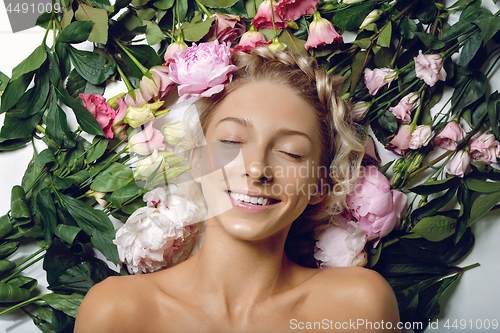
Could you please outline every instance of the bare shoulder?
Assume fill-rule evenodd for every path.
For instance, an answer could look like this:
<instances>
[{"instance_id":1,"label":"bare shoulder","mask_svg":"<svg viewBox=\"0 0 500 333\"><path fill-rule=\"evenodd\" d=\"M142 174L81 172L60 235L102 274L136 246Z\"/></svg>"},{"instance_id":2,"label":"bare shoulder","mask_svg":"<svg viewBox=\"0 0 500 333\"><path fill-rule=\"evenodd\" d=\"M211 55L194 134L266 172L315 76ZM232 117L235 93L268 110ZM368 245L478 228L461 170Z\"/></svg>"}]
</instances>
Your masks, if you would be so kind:
<instances>
[{"instance_id":1,"label":"bare shoulder","mask_svg":"<svg viewBox=\"0 0 500 333\"><path fill-rule=\"evenodd\" d=\"M318 303L331 306L323 306L325 316L327 316L330 309L335 308L340 320L348 320L360 322L384 323L391 322L392 324L386 326L391 326L395 328L399 319L399 313L397 301L392 288L384 277L377 272L369 269L358 267L348 267L344 268L336 268L324 269L319 273L314 276L315 280L313 293L316 295ZM379 330L373 331L382 332L398 332L398 330ZM363 326L362 332L370 332L369 328Z\"/></svg>"}]
</instances>

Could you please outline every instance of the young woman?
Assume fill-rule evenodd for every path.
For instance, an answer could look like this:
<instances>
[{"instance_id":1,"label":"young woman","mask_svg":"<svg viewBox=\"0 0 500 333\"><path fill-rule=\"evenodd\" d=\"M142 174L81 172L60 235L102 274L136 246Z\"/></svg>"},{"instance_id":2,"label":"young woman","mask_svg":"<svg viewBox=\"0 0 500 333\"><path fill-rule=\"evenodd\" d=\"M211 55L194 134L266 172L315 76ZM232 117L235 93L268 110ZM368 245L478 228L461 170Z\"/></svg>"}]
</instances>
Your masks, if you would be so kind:
<instances>
[{"instance_id":1,"label":"young woman","mask_svg":"<svg viewBox=\"0 0 500 333\"><path fill-rule=\"evenodd\" d=\"M345 204L345 196L357 180L363 149L344 102L336 95L341 82L318 67L314 59L285 53L273 53L264 47L255 49L249 54L235 52L231 58L237 67L232 81L223 92L198 102L201 125L205 139L211 148L206 156L198 147L191 152L192 178L199 183L209 211L203 244L199 251L189 259L171 268L150 274L109 278L92 288L85 298L78 313L75 332L283 332L302 328L311 331L338 330L349 332L395 332L399 317L396 299L390 285L375 271L357 267L321 269L304 267L295 262L311 266L310 248L302 251L307 245L313 246L310 235L317 225L332 222ZM235 155L239 156L220 169L214 168L214 156Z\"/></svg>"}]
</instances>

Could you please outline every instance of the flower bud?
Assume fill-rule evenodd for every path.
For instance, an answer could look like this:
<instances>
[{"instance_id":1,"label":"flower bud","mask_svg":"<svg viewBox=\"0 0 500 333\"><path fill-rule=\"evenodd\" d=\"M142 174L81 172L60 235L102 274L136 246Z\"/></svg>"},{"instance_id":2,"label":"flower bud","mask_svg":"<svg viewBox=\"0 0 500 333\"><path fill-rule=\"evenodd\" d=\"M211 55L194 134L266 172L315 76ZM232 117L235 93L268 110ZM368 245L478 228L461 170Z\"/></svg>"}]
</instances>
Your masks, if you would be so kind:
<instances>
[{"instance_id":1,"label":"flower bud","mask_svg":"<svg viewBox=\"0 0 500 333\"><path fill-rule=\"evenodd\" d=\"M367 15L362 23L359 28L361 30L363 29L370 24L376 21L380 16L382 12L380 10L376 9L375 9Z\"/></svg>"},{"instance_id":2,"label":"flower bud","mask_svg":"<svg viewBox=\"0 0 500 333\"><path fill-rule=\"evenodd\" d=\"M170 59L173 59L173 54L177 52L180 53L188 49L188 45L181 39L178 39L177 41L169 45L164 55L164 59L167 63Z\"/></svg>"},{"instance_id":3,"label":"flower bud","mask_svg":"<svg viewBox=\"0 0 500 333\"><path fill-rule=\"evenodd\" d=\"M165 140L168 144L173 145L177 144L184 136L184 133L182 127L182 121L177 121L177 122L169 124L164 125L161 130L164 136Z\"/></svg>"},{"instance_id":4,"label":"flower bud","mask_svg":"<svg viewBox=\"0 0 500 333\"><path fill-rule=\"evenodd\" d=\"M368 102L361 101L363 102L359 102L355 103L353 108L352 109L352 113L353 119L357 120L358 121L363 120L366 115L368 111L371 104Z\"/></svg>"},{"instance_id":5,"label":"flower bud","mask_svg":"<svg viewBox=\"0 0 500 333\"><path fill-rule=\"evenodd\" d=\"M271 51L276 52L281 52L286 50L287 49L287 45L281 42L278 37L274 37L276 38L273 38L272 43L268 46Z\"/></svg>"},{"instance_id":6,"label":"flower bud","mask_svg":"<svg viewBox=\"0 0 500 333\"><path fill-rule=\"evenodd\" d=\"M149 156L140 160L137 164L134 174L135 179L141 180L139 179L147 180L150 176L155 170L159 173L166 171L169 167L168 163L165 162L165 158L160 154L158 153L157 149L154 149L152 154Z\"/></svg>"},{"instance_id":7,"label":"flower bud","mask_svg":"<svg viewBox=\"0 0 500 333\"><path fill-rule=\"evenodd\" d=\"M412 149L418 149L423 146L427 146L427 145L430 141L432 137L432 128L428 125L420 125L415 128L415 129L411 134L411 138L409 144L409 148Z\"/></svg>"},{"instance_id":8,"label":"flower bud","mask_svg":"<svg viewBox=\"0 0 500 333\"><path fill-rule=\"evenodd\" d=\"M178 166L170 168L168 170L165 175L165 178L170 179L172 179L178 176L191 168L189 164L188 166Z\"/></svg>"},{"instance_id":9,"label":"flower bud","mask_svg":"<svg viewBox=\"0 0 500 333\"><path fill-rule=\"evenodd\" d=\"M153 119L154 119L154 114L149 104L145 104L141 107L137 107L129 106L126 114L124 118L123 117L123 122L128 123L131 127L136 128L140 126Z\"/></svg>"},{"instance_id":10,"label":"flower bud","mask_svg":"<svg viewBox=\"0 0 500 333\"><path fill-rule=\"evenodd\" d=\"M87 193L86 191L87 197L94 197L94 198L99 205L103 207L103 208L107 206L109 202L103 199L102 198L107 194L103 192L98 192L93 190L89 190Z\"/></svg>"},{"instance_id":11,"label":"flower bud","mask_svg":"<svg viewBox=\"0 0 500 333\"><path fill-rule=\"evenodd\" d=\"M107 103L115 110L119 108L119 106L117 102L115 101L119 98L122 98L128 93L124 92L123 92L107 100Z\"/></svg>"}]
</instances>

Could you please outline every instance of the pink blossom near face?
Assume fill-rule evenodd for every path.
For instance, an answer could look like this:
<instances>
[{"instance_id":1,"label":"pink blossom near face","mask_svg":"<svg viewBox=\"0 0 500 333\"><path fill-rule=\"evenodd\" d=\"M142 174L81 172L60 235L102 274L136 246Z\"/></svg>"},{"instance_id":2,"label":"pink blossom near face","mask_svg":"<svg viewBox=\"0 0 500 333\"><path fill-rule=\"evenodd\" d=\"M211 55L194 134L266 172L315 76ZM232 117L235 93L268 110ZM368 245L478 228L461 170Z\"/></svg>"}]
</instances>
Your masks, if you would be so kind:
<instances>
[{"instance_id":1,"label":"pink blossom near face","mask_svg":"<svg viewBox=\"0 0 500 333\"><path fill-rule=\"evenodd\" d=\"M315 18L309 27L309 33L308 38L304 46L306 50L311 48L315 48L322 45L330 44L334 42L343 42L343 39L341 35L337 33L332 23L324 18L318 17L320 18Z\"/></svg>"},{"instance_id":2,"label":"pink blossom near face","mask_svg":"<svg viewBox=\"0 0 500 333\"><path fill-rule=\"evenodd\" d=\"M164 55L164 60L167 62L173 58L174 53L181 53L186 50L188 46L185 42L181 41L177 41L173 43L172 43L168 46L166 51Z\"/></svg>"},{"instance_id":3,"label":"pink blossom near face","mask_svg":"<svg viewBox=\"0 0 500 333\"><path fill-rule=\"evenodd\" d=\"M418 94L412 92L401 99L398 104L394 107L389 107L389 111L400 121L405 124L409 124L411 121L411 115L412 111L416 109L420 103L420 99Z\"/></svg>"},{"instance_id":4,"label":"pink blossom near face","mask_svg":"<svg viewBox=\"0 0 500 333\"><path fill-rule=\"evenodd\" d=\"M405 215L407 207L407 198L405 194L395 190L390 190L390 184L386 177L373 165L362 167L363 175L353 191L347 195L346 200L350 208L350 212L357 220L358 225L367 235L367 241L377 239L373 246L375 246L380 238L384 237L396 227L399 227L401 218Z\"/></svg>"},{"instance_id":5,"label":"pink blossom near face","mask_svg":"<svg viewBox=\"0 0 500 333\"><path fill-rule=\"evenodd\" d=\"M241 36L245 33L246 29L243 18L239 16L235 15L215 13L211 17L215 17L216 22L214 27L216 39L221 43L227 42L232 44Z\"/></svg>"},{"instance_id":6,"label":"pink blossom near face","mask_svg":"<svg viewBox=\"0 0 500 333\"><path fill-rule=\"evenodd\" d=\"M397 78L397 74L394 70L387 68L382 68L384 69L377 68L373 70L366 68L364 72L364 76L365 84L369 91L370 95L374 95L386 84L390 85L393 80Z\"/></svg>"},{"instance_id":7,"label":"pink blossom near face","mask_svg":"<svg viewBox=\"0 0 500 333\"><path fill-rule=\"evenodd\" d=\"M140 155L148 155L153 153L154 149L160 150L164 150L166 146L163 141L163 135L160 130L153 127L154 120L149 122L144 126L142 131L130 137L128 144L129 151L134 152Z\"/></svg>"},{"instance_id":8,"label":"pink blossom near face","mask_svg":"<svg viewBox=\"0 0 500 333\"><path fill-rule=\"evenodd\" d=\"M95 118L104 132L106 138L113 138L112 124L116 116L115 110L108 104L103 96L95 94L90 94L80 93L79 95L82 100L84 105L87 109Z\"/></svg>"},{"instance_id":9,"label":"pink blossom near face","mask_svg":"<svg viewBox=\"0 0 500 333\"><path fill-rule=\"evenodd\" d=\"M396 154L403 156L409 148L409 144L411 139L411 125L403 125L400 126L397 134L390 140L388 144L385 148L392 151Z\"/></svg>"},{"instance_id":10,"label":"pink blossom near face","mask_svg":"<svg viewBox=\"0 0 500 333\"><path fill-rule=\"evenodd\" d=\"M257 30L264 29L273 29L272 20L272 7L274 3L274 0L264 0L260 5L254 18L252 19L251 23ZM275 12L274 19L276 29L285 29L287 26L287 22L283 21Z\"/></svg>"},{"instance_id":11,"label":"pink blossom near face","mask_svg":"<svg viewBox=\"0 0 500 333\"><path fill-rule=\"evenodd\" d=\"M365 266L367 262L367 255L364 249L367 241L367 237L363 230L353 221L344 221L339 226L335 225L329 226L318 235L315 249L314 258L320 262L319 268Z\"/></svg>"},{"instance_id":12,"label":"pink blossom near face","mask_svg":"<svg viewBox=\"0 0 500 333\"><path fill-rule=\"evenodd\" d=\"M285 21L294 21L298 19L304 15L310 15L314 14L314 9L317 4L319 0L281 0L274 5L275 12Z\"/></svg>"},{"instance_id":13,"label":"pink blossom near face","mask_svg":"<svg viewBox=\"0 0 500 333\"><path fill-rule=\"evenodd\" d=\"M440 133L436 135L433 141L435 145L443 149L450 150L455 150L457 147L457 142L459 142L465 138L466 134L463 128L455 121L450 121L444 128Z\"/></svg>"},{"instance_id":14,"label":"pink blossom near face","mask_svg":"<svg viewBox=\"0 0 500 333\"><path fill-rule=\"evenodd\" d=\"M500 143L494 138L496 137L492 134L485 133L480 136L472 140L470 146L470 150L471 158L475 161L482 161L488 163L497 163L497 160L500 156Z\"/></svg>"},{"instance_id":15,"label":"pink blossom near face","mask_svg":"<svg viewBox=\"0 0 500 333\"><path fill-rule=\"evenodd\" d=\"M269 43L266 39L264 35L260 32L250 29L250 31L245 32L241 37L238 45L243 47L246 46L250 46L253 48L257 46L257 45L261 45Z\"/></svg>"},{"instance_id":16,"label":"pink blossom near face","mask_svg":"<svg viewBox=\"0 0 500 333\"><path fill-rule=\"evenodd\" d=\"M469 153L463 150L457 152L449 159L444 168L447 173L458 176L463 178L467 174L470 169L470 165L471 159Z\"/></svg>"},{"instance_id":17,"label":"pink blossom near face","mask_svg":"<svg viewBox=\"0 0 500 333\"><path fill-rule=\"evenodd\" d=\"M414 57L415 65L416 76L421 79L427 84L431 87L435 85L438 80L445 81L447 76L447 74L443 66L443 59L440 54L436 54L424 55L420 49L418 57Z\"/></svg>"},{"instance_id":18,"label":"pink blossom near face","mask_svg":"<svg viewBox=\"0 0 500 333\"><path fill-rule=\"evenodd\" d=\"M113 121L113 126L112 128L113 132L118 139L123 140L126 136L126 131L128 127L128 125L124 123L123 123L116 125L119 122L123 120L126 115L128 107L128 106L123 99L124 98L118 98L117 97L116 102L118 104L118 108L116 116Z\"/></svg>"},{"instance_id":19,"label":"pink blossom near face","mask_svg":"<svg viewBox=\"0 0 500 333\"><path fill-rule=\"evenodd\" d=\"M180 97L180 101L193 97L209 97L223 90L224 84L231 81L232 77L231 72L237 67L230 63L230 44L221 44L216 40L212 42L203 43L199 45L195 44L182 53L178 53L174 54L174 62L169 64L169 76L172 81L178 84L178 92Z\"/></svg>"},{"instance_id":20,"label":"pink blossom near face","mask_svg":"<svg viewBox=\"0 0 500 333\"><path fill-rule=\"evenodd\" d=\"M432 137L432 128L428 125L420 125L415 128L415 129L411 134L411 138L409 144L409 148L414 150L427 145L430 141Z\"/></svg>"}]
</instances>

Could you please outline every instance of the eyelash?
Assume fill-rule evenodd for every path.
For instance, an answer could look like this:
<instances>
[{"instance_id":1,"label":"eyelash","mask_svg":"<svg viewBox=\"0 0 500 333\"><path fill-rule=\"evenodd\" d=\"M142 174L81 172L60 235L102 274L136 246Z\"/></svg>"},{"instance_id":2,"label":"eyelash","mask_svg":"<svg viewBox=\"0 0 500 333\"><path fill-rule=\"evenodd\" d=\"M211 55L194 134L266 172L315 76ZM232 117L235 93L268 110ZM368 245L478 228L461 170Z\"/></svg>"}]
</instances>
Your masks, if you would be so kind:
<instances>
[{"instance_id":1,"label":"eyelash","mask_svg":"<svg viewBox=\"0 0 500 333\"><path fill-rule=\"evenodd\" d=\"M297 160L301 160L303 156L281 151L284 153ZM238 141L224 140L220 140L220 142L228 144L240 144L243 142Z\"/></svg>"}]
</instances>

